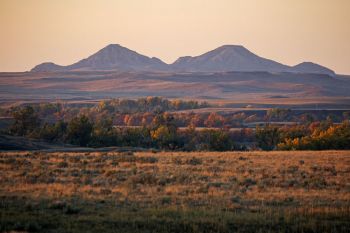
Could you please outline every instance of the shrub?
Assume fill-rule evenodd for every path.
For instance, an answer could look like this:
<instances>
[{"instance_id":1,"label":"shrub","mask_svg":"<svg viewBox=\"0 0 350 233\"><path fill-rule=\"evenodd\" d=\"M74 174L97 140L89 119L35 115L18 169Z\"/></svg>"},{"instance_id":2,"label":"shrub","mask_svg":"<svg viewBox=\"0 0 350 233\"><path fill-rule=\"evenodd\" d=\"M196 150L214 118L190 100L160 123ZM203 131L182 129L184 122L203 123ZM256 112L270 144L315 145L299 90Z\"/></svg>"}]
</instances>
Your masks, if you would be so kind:
<instances>
[{"instance_id":1,"label":"shrub","mask_svg":"<svg viewBox=\"0 0 350 233\"><path fill-rule=\"evenodd\" d=\"M28 106L24 108L14 112L13 117L15 121L13 125L11 126L10 131L12 134L20 136L24 136L32 132L39 127L40 123L38 116L35 112L33 108L34 107Z\"/></svg>"},{"instance_id":2,"label":"shrub","mask_svg":"<svg viewBox=\"0 0 350 233\"><path fill-rule=\"evenodd\" d=\"M280 135L278 127L270 125L265 125L265 127L263 128L257 127L256 130L256 137L258 145L261 149L266 150L273 150L276 146L278 143L280 139Z\"/></svg>"},{"instance_id":3,"label":"shrub","mask_svg":"<svg viewBox=\"0 0 350 233\"><path fill-rule=\"evenodd\" d=\"M190 159L188 159L186 160L186 164L193 165L198 165L202 164L202 160L198 158L194 157Z\"/></svg>"},{"instance_id":4,"label":"shrub","mask_svg":"<svg viewBox=\"0 0 350 233\"><path fill-rule=\"evenodd\" d=\"M70 143L82 146L85 146L89 144L92 134L93 124L87 117L83 115L84 116L73 118L68 124L67 132L67 136L66 138Z\"/></svg>"}]
</instances>

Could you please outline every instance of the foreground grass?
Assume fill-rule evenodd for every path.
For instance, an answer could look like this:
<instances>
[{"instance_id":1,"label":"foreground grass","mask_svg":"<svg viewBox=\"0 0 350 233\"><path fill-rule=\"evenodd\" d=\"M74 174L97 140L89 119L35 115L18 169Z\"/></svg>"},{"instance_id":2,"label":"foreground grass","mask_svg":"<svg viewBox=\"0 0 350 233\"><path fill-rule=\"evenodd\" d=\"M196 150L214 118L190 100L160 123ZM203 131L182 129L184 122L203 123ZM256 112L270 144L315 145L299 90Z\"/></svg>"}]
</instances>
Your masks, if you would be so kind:
<instances>
[{"instance_id":1,"label":"foreground grass","mask_svg":"<svg viewBox=\"0 0 350 233\"><path fill-rule=\"evenodd\" d=\"M269 152L187 153L101 153L67 153L13 152L0 154L0 190L1 206L0 231L55 232L350 232L350 151L336 151L310 152L300 151L298 152Z\"/></svg>"}]
</instances>

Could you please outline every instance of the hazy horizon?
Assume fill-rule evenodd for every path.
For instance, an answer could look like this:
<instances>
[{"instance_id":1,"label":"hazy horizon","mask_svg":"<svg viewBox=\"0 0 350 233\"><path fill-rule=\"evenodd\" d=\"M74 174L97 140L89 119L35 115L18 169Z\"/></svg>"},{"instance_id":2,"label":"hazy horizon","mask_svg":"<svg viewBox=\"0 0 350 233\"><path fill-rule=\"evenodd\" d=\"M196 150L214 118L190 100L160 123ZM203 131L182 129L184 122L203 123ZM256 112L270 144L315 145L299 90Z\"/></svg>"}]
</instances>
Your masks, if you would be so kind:
<instances>
[{"instance_id":1,"label":"hazy horizon","mask_svg":"<svg viewBox=\"0 0 350 233\"><path fill-rule=\"evenodd\" d=\"M350 20L350 2L346 0L312 0L308 1L296 0L281 1L275 0L258 1L254 0L230 0L207 1L203 0L173 1L152 0L148 1L118 1L106 0L98 1L68 0L58 1L30 0L26 1L14 0L1 0L0 5L0 23L2 34L0 38L0 72L15 71L26 71L43 62L52 62L62 65L67 65L89 56L109 44L118 44L150 57L157 57L167 63L171 63L181 56L196 56L226 44L242 45L257 55L288 65L295 65L304 61L311 61L325 66L340 74L350 74L350 28L347 24Z\"/></svg>"}]
</instances>

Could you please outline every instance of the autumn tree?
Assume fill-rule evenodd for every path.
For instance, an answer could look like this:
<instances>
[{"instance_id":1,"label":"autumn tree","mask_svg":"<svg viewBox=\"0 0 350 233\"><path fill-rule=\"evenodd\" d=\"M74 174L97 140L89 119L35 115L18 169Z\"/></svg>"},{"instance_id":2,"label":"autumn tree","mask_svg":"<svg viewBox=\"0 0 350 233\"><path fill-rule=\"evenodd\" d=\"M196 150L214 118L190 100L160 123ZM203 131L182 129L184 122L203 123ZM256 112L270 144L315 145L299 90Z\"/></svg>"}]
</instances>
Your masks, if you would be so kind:
<instances>
[{"instance_id":1,"label":"autumn tree","mask_svg":"<svg viewBox=\"0 0 350 233\"><path fill-rule=\"evenodd\" d=\"M278 149L285 150L313 150L336 149L350 149L350 126L349 121L345 121L340 125L331 125L325 130L323 125L319 125L319 127L314 127L313 132L309 135L304 136L300 138L284 138L283 142L278 144Z\"/></svg>"},{"instance_id":2,"label":"autumn tree","mask_svg":"<svg viewBox=\"0 0 350 233\"><path fill-rule=\"evenodd\" d=\"M224 117L214 112L210 113L207 119L204 123L207 127L222 127L224 125L225 119Z\"/></svg>"},{"instance_id":3,"label":"autumn tree","mask_svg":"<svg viewBox=\"0 0 350 233\"><path fill-rule=\"evenodd\" d=\"M203 125L203 120L201 118L198 114L192 114L190 118L189 126L193 126L197 127L201 125L202 123Z\"/></svg>"},{"instance_id":4,"label":"autumn tree","mask_svg":"<svg viewBox=\"0 0 350 233\"><path fill-rule=\"evenodd\" d=\"M165 114L157 114L154 118L152 122L152 126L151 135L152 139L156 141L159 147L164 148L174 149L177 145L177 126L174 118L171 114L167 113L163 113Z\"/></svg>"}]
</instances>

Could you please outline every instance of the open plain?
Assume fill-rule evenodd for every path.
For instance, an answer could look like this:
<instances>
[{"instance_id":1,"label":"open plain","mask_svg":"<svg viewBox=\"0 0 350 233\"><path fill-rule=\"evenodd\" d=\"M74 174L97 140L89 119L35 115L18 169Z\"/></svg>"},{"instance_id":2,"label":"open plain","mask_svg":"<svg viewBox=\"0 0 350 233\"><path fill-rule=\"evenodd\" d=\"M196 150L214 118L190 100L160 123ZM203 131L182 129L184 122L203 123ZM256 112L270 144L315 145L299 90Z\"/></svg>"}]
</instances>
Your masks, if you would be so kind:
<instances>
[{"instance_id":1,"label":"open plain","mask_svg":"<svg viewBox=\"0 0 350 233\"><path fill-rule=\"evenodd\" d=\"M80 153L50 152L0 152L0 186L1 206L0 231L37 232L350 232L350 151L236 152L89 152Z\"/></svg>"},{"instance_id":2,"label":"open plain","mask_svg":"<svg viewBox=\"0 0 350 233\"><path fill-rule=\"evenodd\" d=\"M350 108L349 99L350 77L338 75L334 77L318 74L273 73L267 72L230 72L204 73L138 72L104 71L75 71L73 72L44 72L0 73L0 105L6 105L17 103L28 103L55 102L59 101L81 103L94 102L105 99L118 98L137 98L151 96L161 96L167 98L193 99L211 102L232 108L253 107L262 107L267 108L278 107L318 109Z\"/></svg>"}]
</instances>

